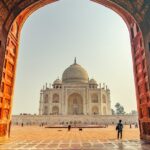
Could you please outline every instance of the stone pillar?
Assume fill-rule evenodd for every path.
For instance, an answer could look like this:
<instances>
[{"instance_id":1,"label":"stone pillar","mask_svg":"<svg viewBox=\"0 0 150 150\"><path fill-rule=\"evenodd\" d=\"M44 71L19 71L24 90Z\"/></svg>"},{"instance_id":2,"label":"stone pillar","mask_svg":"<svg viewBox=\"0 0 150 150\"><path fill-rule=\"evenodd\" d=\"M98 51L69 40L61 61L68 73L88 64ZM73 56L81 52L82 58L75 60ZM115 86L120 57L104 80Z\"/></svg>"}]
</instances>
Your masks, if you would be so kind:
<instances>
[{"instance_id":1,"label":"stone pillar","mask_svg":"<svg viewBox=\"0 0 150 150\"><path fill-rule=\"evenodd\" d=\"M67 115L68 113L68 97L69 97L67 93L67 89L65 87L64 92L65 92L64 95L64 109L65 107L64 111L64 115Z\"/></svg>"},{"instance_id":2,"label":"stone pillar","mask_svg":"<svg viewBox=\"0 0 150 150\"><path fill-rule=\"evenodd\" d=\"M53 113L52 112L52 110L53 102L52 104L53 98L53 94L55 93L50 92L49 95L49 114Z\"/></svg>"},{"instance_id":3,"label":"stone pillar","mask_svg":"<svg viewBox=\"0 0 150 150\"><path fill-rule=\"evenodd\" d=\"M141 134L140 133L141 138L146 139L150 139L150 133L147 132L147 129L150 128L149 121L149 117L148 110L149 106L148 101L150 100L149 93L149 85L150 81L149 74L149 69L148 64L150 64L149 59L148 49L144 46L143 40L143 36L138 26L134 21L131 25L131 32L130 32L132 47L133 66L134 71L135 83L136 89L137 105L139 118L139 122ZM146 125L146 129L145 127Z\"/></svg>"},{"instance_id":4,"label":"stone pillar","mask_svg":"<svg viewBox=\"0 0 150 150\"><path fill-rule=\"evenodd\" d=\"M101 96L101 86L100 86L98 94L98 103L99 107L98 105L99 111L99 115L102 115L101 108L102 103Z\"/></svg>"},{"instance_id":5,"label":"stone pillar","mask_svg":"<svg viewBox=\"0 0 150 150\"><path fill-rule=\"evenodd\" d=\"M107 103L108 101L107 107L108 113L106 114L111 115L112 115L111 106L110 91L107 87L106 93L107 91Z\"/></svg>"},{"instance_id":6,"label":"stone pillar","mask_svg":"<svg viewBox=\"0 0 150 150\"><path fill-rule=\"evenodd\" d=\"M0 27L0 137L2 136L6 136L7 134L7 130L9 121L8 120L4 118L4 107L5 101L4 92L5 86L4 79L3 79L5 75L4 73L4 69L3 66L4 68L5 52L5 48L6 38L6 34L4 33L4 29ZM3 23L0 21L1 22L0 25Z\"/></svg>"},{"instance_id":7,"label":"stone pillar","mask_svg":"<svg viewBox=\"0 0 150 150\"><path fill-rule=\"evenodd\" d=\"M39 115L42 115L43 113L42 114L43 110L43 90L41 90L40 93L40 99L39 106L40 104L39 109Z\"/></svg>"},{"instance_id":8,"label":"stone pillar","mask_svg":"<svg viewBox=\"0 0 150 150\"><path fill-rule=\"evenodd\" d=\"M87 111L87 97L85 89L84 91L81 96L82 96L83 102L83 114L85 115Z\"/></svg>"},{"instance_id":9,"label":"stone pillar","mask_svg":"<svg viewBox=\"0 0 150 150\"><path fill-rule=\"evenodd\" d=\"M87 112L85 113L89 115L90 113L90 90L88 85L87 90L87 105L86 103L87 107Z\"/></svg>"},{"instance_id":10,"label":"stone pillar","mask_svg":"<svg viewBox=\"0 0 150 150\"><path fill-rule=\"evenodd\" d=\"M6 136L9 134L10 130L11 121L12 103L14 90L14 86L16 73L17 60L18 54L18 43L19 35L18 37L19 32L18 23L16 20L11 27L9 34L8 34L6 39L4 40L4 36L3 32L6 30L4 29L1 34L0 32L0 36L3 35L0 40L0 81L0 136ZM5 42L6 43L3 43L3 39Z\"/></svg>"},{"instance_id":11,"label":"stone pillar","mask_svg":"<svg viewBox=\"0 0 150 150\"><path fill-rule=\"evenodd\" d=\"M86 112L86 101L85 94L82 95L85 95L81 98L83 98L83 113L85 116Z\"/></svg>"}]
</instances>

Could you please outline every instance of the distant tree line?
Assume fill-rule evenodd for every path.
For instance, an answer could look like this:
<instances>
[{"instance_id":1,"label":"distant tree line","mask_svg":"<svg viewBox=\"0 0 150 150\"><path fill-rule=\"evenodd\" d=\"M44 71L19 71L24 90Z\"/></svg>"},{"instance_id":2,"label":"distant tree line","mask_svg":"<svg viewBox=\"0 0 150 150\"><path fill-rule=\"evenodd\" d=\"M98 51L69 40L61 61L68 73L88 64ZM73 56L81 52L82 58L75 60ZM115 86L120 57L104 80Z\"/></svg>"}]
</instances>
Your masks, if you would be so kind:
<instances>
[{"instance_id":1,"label":"distant tree line","mask_svg":"<svg viewBox=\"0 0 150 150\"><path fill-rule=\"evenodd\" d=\"M115 105L115 109L116 110L112 109L112 115L123 115L127 114L132 115L137 115L137 111L136 110L132 110L130 113L126 113L124 108L121 104L117 102Z\"/></svg>"}]
</instances>

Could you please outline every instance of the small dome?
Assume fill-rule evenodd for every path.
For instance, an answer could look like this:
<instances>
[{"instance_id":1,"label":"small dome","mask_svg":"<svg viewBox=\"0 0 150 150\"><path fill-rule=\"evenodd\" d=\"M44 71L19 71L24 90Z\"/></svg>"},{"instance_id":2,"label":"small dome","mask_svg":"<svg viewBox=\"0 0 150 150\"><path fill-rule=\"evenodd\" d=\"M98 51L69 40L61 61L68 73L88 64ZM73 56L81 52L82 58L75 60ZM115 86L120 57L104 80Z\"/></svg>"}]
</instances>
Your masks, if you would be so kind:
<instances>
[{"instance_id":1,"label":"small dome","mask_svg":"<svg viewBox=\"0 0 150 150\"><path fill-rule=\"evenodd\" d=\"M62 84L62 81L60 79L56 79L53 83L53 85L54 85L58 84L56 85L60 84L58 85Z\"/></svg>"},{"instance_id":2,"label":"small dome","mask_svg":"<svg viewBox=\"0 0 150 150\"><path fill-rule=\"evenodd\" d=\"M97 83L95 79L91 79L89 82L89 84L96 84L97 86Z\"/></svg>"},{"instance_id":3,"label":"small dome","mask_svg":"<svg viewBox=\"0 0 150 150\"><path fill-rule=\"evenodd\" d=\"M83 67L76 63L76 59L75 58L74 64L70 65L64 72L62 76L62 81L65 83L70 83L74 82L79 83L88 83L88 79L89 80L87 72Z\"/></svg>"}]
</instances>

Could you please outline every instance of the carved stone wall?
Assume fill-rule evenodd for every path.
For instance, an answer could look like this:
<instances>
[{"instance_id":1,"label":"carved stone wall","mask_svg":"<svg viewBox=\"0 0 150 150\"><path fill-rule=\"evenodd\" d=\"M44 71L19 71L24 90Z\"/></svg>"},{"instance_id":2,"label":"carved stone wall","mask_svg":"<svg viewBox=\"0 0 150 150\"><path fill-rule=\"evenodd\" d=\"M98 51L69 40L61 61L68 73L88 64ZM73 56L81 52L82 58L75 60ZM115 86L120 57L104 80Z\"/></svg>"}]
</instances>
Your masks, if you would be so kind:
<instances>
[{"instance_id":1,"label":"carved stone wall","mask_svg":"<svg viewBox=\"0 0 150 150\"><path fill-rule=\"evenodd\" d=\"M81 125L99 124L104 124L102 125L109 124L117 124L120 119L122 120L124 124L138 123L138 116L136 115L124 115L118 116L120 115L115 116L111 115L107 115L103 116L99 115L47 115L49 116L45 115L46 116L42 115L43 116L37 115L38 116L30 115L19 115L17 116L13 116L12 119L12 123L15 125L21 125L21 123L24 123L24 125L30 124L35 125L40 125L42 122L49 125L58 125L64 123L62 124L67 125L67 123L74 122L80 122Z\"/></svg>"}]
</instances>

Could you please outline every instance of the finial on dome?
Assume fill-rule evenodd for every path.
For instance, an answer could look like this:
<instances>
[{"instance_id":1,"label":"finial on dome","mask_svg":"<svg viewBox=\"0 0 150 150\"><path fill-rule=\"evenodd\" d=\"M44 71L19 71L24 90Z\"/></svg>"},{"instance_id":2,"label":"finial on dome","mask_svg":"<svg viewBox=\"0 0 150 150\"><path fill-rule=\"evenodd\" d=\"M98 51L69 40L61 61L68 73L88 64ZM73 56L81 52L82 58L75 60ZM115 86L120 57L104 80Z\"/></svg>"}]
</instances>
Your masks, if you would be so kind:
<instances>
[{"instance_id":1,"label":"finial on dome","mask_svg":"<svg viewBox=\"0 0 150 150\"><path fill-rule=\"evenodd\" d=\"M75 56L74 63L74 64L78 64L76 62L76 58Z\"/></svg>"}]
</instances>

